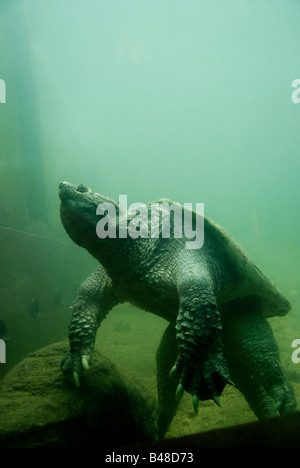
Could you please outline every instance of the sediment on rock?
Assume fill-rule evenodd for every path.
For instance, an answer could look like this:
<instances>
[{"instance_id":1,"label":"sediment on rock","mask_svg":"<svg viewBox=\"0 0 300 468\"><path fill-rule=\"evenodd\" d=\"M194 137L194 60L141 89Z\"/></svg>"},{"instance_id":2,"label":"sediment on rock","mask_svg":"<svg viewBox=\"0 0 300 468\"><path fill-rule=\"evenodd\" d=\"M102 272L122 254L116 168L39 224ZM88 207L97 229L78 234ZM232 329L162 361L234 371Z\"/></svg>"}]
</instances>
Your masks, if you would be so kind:
<instances>
[{"instance_id":1,"label":"sediment on rock","mask_svg":"<svg viewBox=\"0 0 300 468\"><path fill-rule=\"evenodd\" d=\"M46 447L79 448L103 446L120 446L154 439L155 427L154 419L155 405L154 400L142 386L138 386L125 375L106 357L95 351L91 367L81 379L80 389L75 388L74 383L65 379L60 370L61 360L68 348L67 342L60 342L43 348L27 356L6 375L1 384L0 393L0 447Z\"/></svg>"}]
</instances>

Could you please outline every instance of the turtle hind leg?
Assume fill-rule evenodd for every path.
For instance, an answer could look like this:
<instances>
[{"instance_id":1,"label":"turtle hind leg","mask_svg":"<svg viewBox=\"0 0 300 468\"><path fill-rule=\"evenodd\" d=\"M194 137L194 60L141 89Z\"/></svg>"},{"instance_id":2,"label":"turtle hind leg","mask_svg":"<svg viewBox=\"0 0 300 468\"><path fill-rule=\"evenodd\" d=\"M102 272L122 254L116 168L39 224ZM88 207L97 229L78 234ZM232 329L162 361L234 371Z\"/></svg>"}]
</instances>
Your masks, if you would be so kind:
<instances>
[{"instance_id":1,"label":"turtle hind leg","mask_svg":"<svg viewBox=\"0 0 300 468\"><path fill-rule=\"evenodd\" d=\"M242 394L253 412L258 419L262 419L268 417L275 417L276 415L274 408L274 403L272 399L251 372L245 363L242 363L231 355L227 355L225 354L231 379L234 383L235 386Z\"/></svg>"},{"instance_id":2,"label":"turtle hind leg","mask_svg":"<svg viewBox=\"0 0 300 468\"><path fill-rule=\"evenodd\" d=\"M231 378L242 393L252 409L259 419L265 417L276 416L277 412L281 414L286 414L296 410L296 402L293 391L284 374L280 360L277 346L270 326L266 319L257 310L239 310L235 308L232 312L226 313L222 316L222 339L224 347L224 351L231 373Z\"/></svg>"},{"instance_id":3,"label":"turtle hind leg","mask_svg":"<svg viewBox=\"0 0 300 468\"><path fill-rule=\"evenodd\" d=\"M167 328L164 333L156 355L157 375L158 408L157 413L157 433L158 439L162 439L167 431L170 424L177 411L178 406L178 402L175 397L176 390L179 380L179 375L172 375L170 378L170 372L177 355L178 349L175 326L171 324Z\"/></svg>"}]
</instances>

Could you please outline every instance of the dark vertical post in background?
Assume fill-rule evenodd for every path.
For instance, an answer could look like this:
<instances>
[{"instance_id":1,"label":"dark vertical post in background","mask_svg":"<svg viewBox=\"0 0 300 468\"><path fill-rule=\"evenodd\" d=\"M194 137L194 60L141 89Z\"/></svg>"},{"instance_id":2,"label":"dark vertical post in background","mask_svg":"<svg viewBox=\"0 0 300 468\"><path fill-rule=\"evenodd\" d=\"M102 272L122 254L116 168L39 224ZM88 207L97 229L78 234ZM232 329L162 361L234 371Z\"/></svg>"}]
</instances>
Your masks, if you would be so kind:
<instances>
[{"instance_id":1,"label":"dark vertical post in background","mask_svg":"<svg viewBox=\"0 0 300 468\"><path fill-rule=\"evenodd\" d=\"M9 56L12 82L8 83L7 100L11 98L15 107L15 114L16 137L20 140L21 162L21 169L23 173L23 193L27 215L36 219L46 219L46 203L43 161L40 140L40 133L39 116L36 95L37 91L29 40L26 7L26 3L22 0L11 0L7 2L0 0L0 12L5 28L5 43L2 47Z\"/></svg>"}]
</instances>

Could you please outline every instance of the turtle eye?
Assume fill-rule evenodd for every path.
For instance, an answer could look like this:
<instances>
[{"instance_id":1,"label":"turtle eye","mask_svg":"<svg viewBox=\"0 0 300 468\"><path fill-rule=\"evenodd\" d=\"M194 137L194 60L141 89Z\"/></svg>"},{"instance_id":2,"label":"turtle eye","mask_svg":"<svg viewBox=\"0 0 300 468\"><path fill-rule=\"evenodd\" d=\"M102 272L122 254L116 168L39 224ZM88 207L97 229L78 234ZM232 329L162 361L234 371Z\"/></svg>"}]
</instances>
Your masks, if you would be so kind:
<instances>
[{"instance_id":1,"label":"turtle eye","mask_svg":"<svg viewBox=\"0 0 300 468\"><path fill-rule=\"evenodd\" d=\"M77 192L85 193L88 192L89 188L82 184L81 184L79 186L78 184L77 190L76 188Z\"/></svg>"}]
</instances>

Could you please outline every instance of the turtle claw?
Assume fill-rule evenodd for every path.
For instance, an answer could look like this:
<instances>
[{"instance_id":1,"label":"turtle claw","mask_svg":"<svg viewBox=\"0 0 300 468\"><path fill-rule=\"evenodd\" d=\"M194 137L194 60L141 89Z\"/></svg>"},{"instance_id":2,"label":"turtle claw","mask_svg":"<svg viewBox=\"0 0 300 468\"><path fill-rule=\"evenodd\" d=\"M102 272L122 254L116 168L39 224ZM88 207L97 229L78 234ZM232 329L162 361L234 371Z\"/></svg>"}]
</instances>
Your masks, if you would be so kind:
<instances>
[{"instance_id":1,"label":"turtle claw","mask_svg":"<svg viewBox=\"0 0 300 468\"><path fill-rule=\"evenodd\" d=\"M84 370L88 370L89 368L88 360L86 356L82 356L81 362L82 364L82 366Z\"/></svg>"},{"instance_id":2,"label":"turtle claw","mask_svg":"<svg viewBox=\"0 0 300 468\"><path fill-rule=\"evenodd\" d=\"M219 399L216 395L213 395L213 399L218 406L221 407L222 406Z\"/></svg>"},{"instance_id":3,"label":"turtle claw","mask_svg":"<svg viewBox=\"0 0 300 468\"><path fill-rule=\"evenodd\" d=\"M281 401L277 401L274 406L274 411L277 412L280 408L281 407L283 402Z\"/></svg>"},{"instance_id":4,"label":"turtle claw","mask_svg":"<svg viewBox=\"0 0 300 468\"><path fill-rule=\"evenodd\" d=\"M78 372L74 371L73 374L73 379L76 387L79 388L80 386L80 381Z\"/></svg>"},{"instance_id":5,"label":"turtle claw","mask_svg":"<svg viewBox=\"0 0 300 468\"><path fill-rule=\"evenodd\" d=\"M197 415L198 413L198 409L199 399L197 395L193 395L193 402L194 414Z\"/></svg>"},{"instance_id":6,"label":"turtle claw","mask_svg":"<svg viewBox=\"0 0 300 468\"><path fill-rule=\"evenodd\" d=\"M179 385L177 387L175 395L175 398L177 402L181 402L180 401L182 398L184 392L184 388L182 384L180 382Z\"/></svg>"},{"instance_id":7,"label":"turtle claw","mask_svg":"<svg viewBox=\"0 0 300 468\"><path fill-rule=\"evenodd\" d=\"M287 388L283 385L277 385L279 384L271 386L268 392L272 399L274 403L273 410L275 414L279 411L281 413L285 406L288 396L289 392L287 392Z\"/></svg>"},{"instance_id":8,"label":"turtle claw","mask_svg":"<svg viewBox=\"0 0 300 468\"><path fill-rule=\"evenodd\" d=\"M169 377L171 378L175 376L174 375L178 372L177 366L175 364L171 369L169 373Z\"/></svg>"},{"instance_id":9,"label":"turtle claw","mask_svg":"<svg viewBox=\"0 0 300 468\"><path fill-rule=\"evenodd\" d=\"M83 373L83 371L89 370L89 362L92 356L85 354L73 353L68 351L65 355L62 361L61 366L63 374L69 378L73 379L76 387L79 388L80 386L80 377Z\"/></svg>"}]
</instances>

